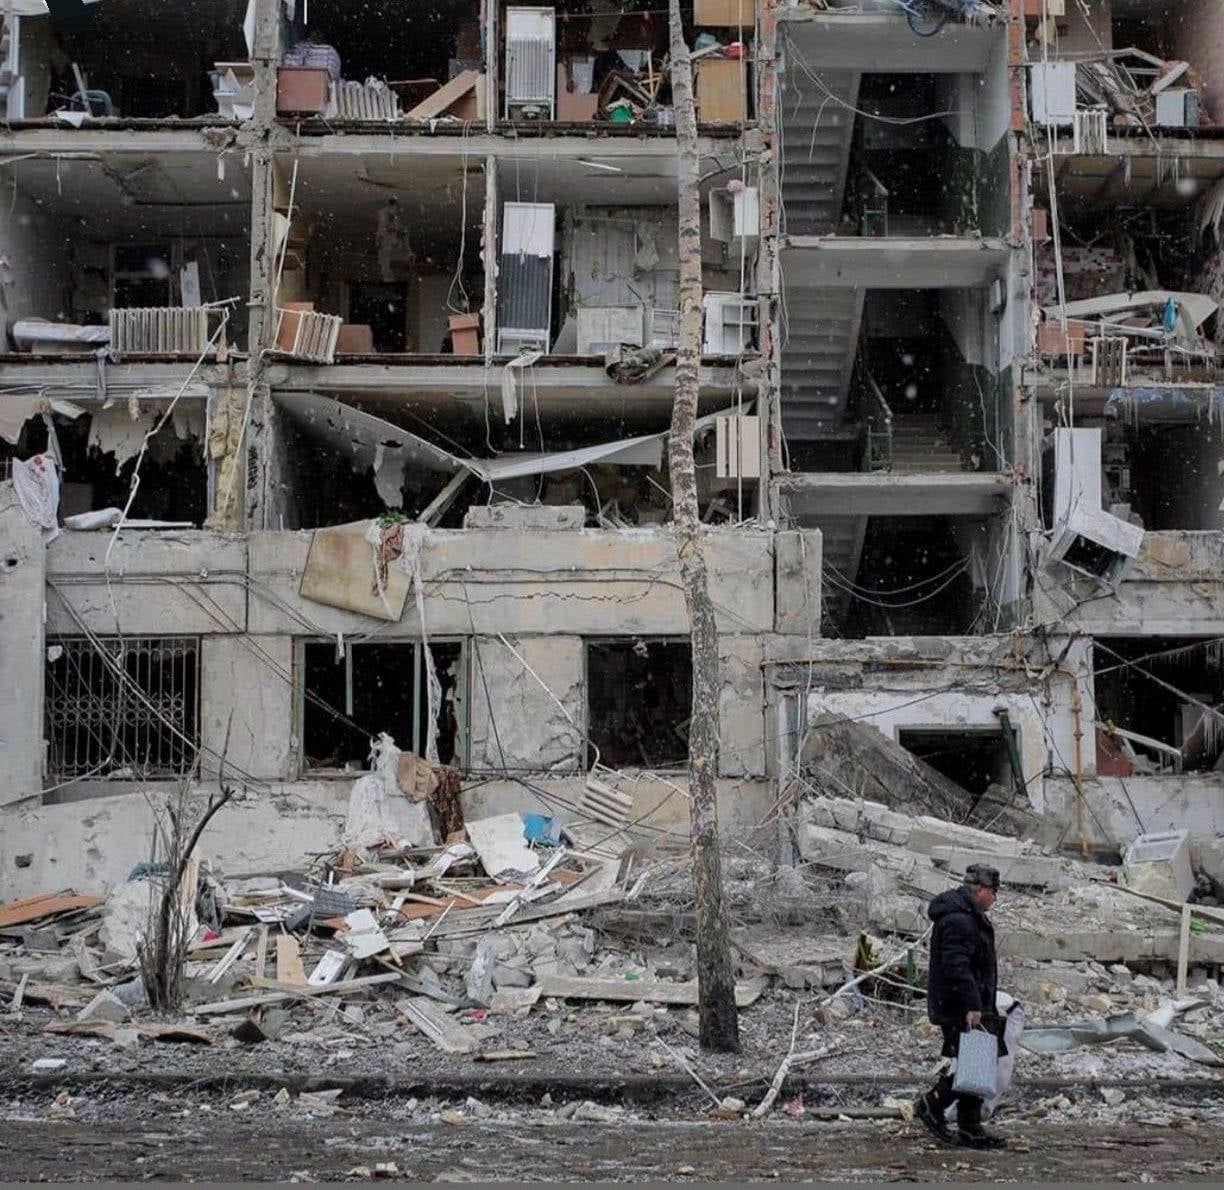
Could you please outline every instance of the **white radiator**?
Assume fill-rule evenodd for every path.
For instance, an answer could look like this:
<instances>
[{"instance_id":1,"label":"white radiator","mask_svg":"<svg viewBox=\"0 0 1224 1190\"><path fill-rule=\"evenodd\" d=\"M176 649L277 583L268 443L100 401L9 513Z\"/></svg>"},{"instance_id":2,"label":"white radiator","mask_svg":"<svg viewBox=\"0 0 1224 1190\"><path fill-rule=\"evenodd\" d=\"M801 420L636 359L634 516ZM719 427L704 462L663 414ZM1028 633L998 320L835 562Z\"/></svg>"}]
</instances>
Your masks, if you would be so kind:
<instances>
[{"instance_id":1,"label":"white radiator","mask_svg":"<svg viewBox=\"0 0 1224 1190\"><path fill-rule=\"evenodd\" d=\"M331 84L331 116L338 120L363 121L394 121L400 117L398 96L381 81L371 80L365 83L342 81Z\"/></svg>"},{"instance_id":2,"label":"white radiator","mask_svg":"<svg viewBox=\"0 0 1224 1190\"><path fill-rule=\"evenodd\" d=\"M113 354L142 353L175 354L197 356L203 354L208 342L207 307L163 307L147 308L112 309L109 317L110 349Z\"/></svg>"},{"instance_id":3,"label":"white radiator","mask_svg":"<svg viewBox=\"0 0 1224 1190\"><path fill-rule=\"evenodd\" d=\"M279 349L290 355L308 362L330 364L334 362L336 345L343 319L338 316L306 311L288 311L279 307L276 340ZM290 320L289 327L294 328L292 342L286 346L286 337L283 333L287 316Z\"/></svg>"},{"instance_id":4,"label":"white radiator","mask_svg":"<svg viewBox=\"0 0 1224 1190\"><path fill-rule=\"evenodd\" d=\"M541 114L544 119L552 119L555 88L555 11L550 8L508 8L506 15L506 116L511 119L522 107L537 107L545 109Z\"/></svg>"}]
</instances>

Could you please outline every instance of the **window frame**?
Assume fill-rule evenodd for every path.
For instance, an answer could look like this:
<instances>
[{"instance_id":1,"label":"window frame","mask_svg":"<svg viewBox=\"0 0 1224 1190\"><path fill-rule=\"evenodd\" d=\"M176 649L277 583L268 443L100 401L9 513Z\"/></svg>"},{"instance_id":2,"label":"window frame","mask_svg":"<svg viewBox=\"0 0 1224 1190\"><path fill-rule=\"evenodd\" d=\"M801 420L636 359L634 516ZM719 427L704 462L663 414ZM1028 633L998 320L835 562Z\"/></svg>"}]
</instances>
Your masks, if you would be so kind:
<instances>
[{"instance_id":1,"label":"window frame","mask_svg":"<svg viewBox=\"0 0 1224 1190\"><path fill-rule=\"evenodd\" d=\"M354 777L354 770L339 768L314 768L307 765L305 736L306 680L305 651L307 645L336 645L336 637L302 636L293 640L293 658L294 771L300 779ZM470 639L464 636L444 635L429 638L428 645L458 645L460 649L455 700L457 721L454 757L451 764L466 772L469 760L470 732ZM420 638L380 638L373 640L344 640L346 704L340 711L351 717L352 695L353 649L391 645L414 646L413 675L414 702L424 676L422 647L426 643ZM419 719L413 713L414 735L410 743L395 741L404 751L414 751L423 756L424 740L418 737Z\"/></svg>"}]
</instances>

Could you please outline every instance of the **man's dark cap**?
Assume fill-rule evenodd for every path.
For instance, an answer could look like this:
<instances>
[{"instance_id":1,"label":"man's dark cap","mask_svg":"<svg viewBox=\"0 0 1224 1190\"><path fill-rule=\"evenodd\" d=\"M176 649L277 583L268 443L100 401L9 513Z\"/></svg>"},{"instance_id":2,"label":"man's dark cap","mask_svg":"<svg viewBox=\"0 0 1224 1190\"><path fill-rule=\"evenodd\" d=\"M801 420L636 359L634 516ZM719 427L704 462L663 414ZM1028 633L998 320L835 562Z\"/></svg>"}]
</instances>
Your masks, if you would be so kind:
<instances>
[{"instance_id":1,"label":"man's dark cap","mask_svg":"<svg viewBox=\"0 0 1224 1190\"><path fill-rule=\"evenodd\" d=\"M966 884L976 885L989 888L997 892L1000 886L1000 873L996 868L983 864L971 864L966 868L964 880Z\"/></svg>"}]
</instances>

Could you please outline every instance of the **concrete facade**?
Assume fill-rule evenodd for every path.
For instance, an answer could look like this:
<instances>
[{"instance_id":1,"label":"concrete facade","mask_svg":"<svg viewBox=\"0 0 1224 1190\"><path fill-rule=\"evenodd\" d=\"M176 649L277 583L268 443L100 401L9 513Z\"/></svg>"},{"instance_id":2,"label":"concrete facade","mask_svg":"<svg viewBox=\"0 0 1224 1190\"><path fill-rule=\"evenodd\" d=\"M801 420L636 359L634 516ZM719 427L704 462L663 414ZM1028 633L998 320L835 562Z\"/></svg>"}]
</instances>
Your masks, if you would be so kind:
<instances>
[{"instance_id":1,"label":"concrete facade","mask_svg":"<svg viewBox=\"0 0 1224 1190\"><path fill-rule=\"evenodd\" d=\"M436 641L460 647L452 692L469 811L537 808L540 788L563 817L580 797L591 762L592 644L684 642L690 630L667 505L664 454L676 373L667 358L628 384L598 349L578 350L588 310L624 299L627 276L664 302L675 250L651 232L676 206L676 151L669 126L505 120L495 4L483 4L485 113L468 124L309 120L276 113L276 66L298 31L278 0L257 0L250 52L256 95L250 119L66 125L31 110L0 132L15 205L0 233L2 318L87 324L118 291L120 248L166 238L173 268L210 262L208 300L234 298L221 338L199 357L4 348L0 393L18 427L9 455L42 452L44 413L67 451L64 502L123 503L140 453L136 514L171 525L41 537L5 482L0 497L0 897L119 881L140 857L150 818L144 791L171 788L176 774L111 763L56 772L44 687L58 641L192 640L199 778L240 780L245 796L206 841L224 871L259 870L338 840L354 772L313 769L307 759L307 647L328 644L352 667L361 647ZM1130 777L1110 775L1101 729L1153 737L1142 694L1107 678L1102 642L1133 657L1201 646L1207 661L1188 684L1161 669L1160 695L1213 714L1217 662L1205 643L1224 634L1224 531L1216 514L1221 459L1216 361L1195 362L1187 425L1205 427L1179 486L1176 442L1151 426L1152 390L1184 380L1137 369L1110 390L1039 349L1049 318L1048 218L1105 223L1143 203L1129 187L1151 168L1160 218L1189 217L1189 202L1159 173L1164 134L1110 136L1107 166L1061 142L1053 196L1028 100L1040 33L1019 0L994 5L998 17L918 39L891 5L818 8L759 0L747 120L700 124L704 288L743 297L759 327L749 342L703 353L700 413L753 416L748 464L729 474L711 423L698 440L698 477L720 654L720 803L724 830L755 827L787 782L806 723L830 712L873 726L898 745L925 736L975 741L1011 723L1025 803L1066 846L1116 847L1143 824L1219 835L1224 776L1144 753ZM1134 508L1155 484L1139 551L1112 583L1068 566L1056 550L1063 524L1048 515L1052 434L1059 425L1104 426L1106 492L1121 466L1109 452L1127 433ZM391 618L302 594L320 531L354 523L361 534L392 506L420 525L419 588ZM530 171L533 199L555 206L556 311L541 358L525 361L497 342L510 285L505 204L523 197ZM318 362L292 346L280 312L296 301L362 326L374 296L395 306L392 345ZM624 764L615 778L652 826L683 835L687 816L683 765ZM1174 46L1207 80L1204 102L1217 105L1217 5L1191 4ZM1053 56L1091 50L1113 34L1110 5L1088 0L1047 33ZM714 240L709 212L733 181L756 191L760 224L742 245ZM1200 192L1224 175L1224 141L1208 128L1178 146ZM438 353L460 288L481 320L478 355ZM410 268L379 257L388 193L400 199L415 244ZM374 576L372 544L346 577L355 589ZM88 237L78 229L89 200L99 215ZM184 207L203 212L183 242ZM97 452L77 451L86 418ZM33 62L48 31L24 41Z\"/></svg>"}]
</instances>

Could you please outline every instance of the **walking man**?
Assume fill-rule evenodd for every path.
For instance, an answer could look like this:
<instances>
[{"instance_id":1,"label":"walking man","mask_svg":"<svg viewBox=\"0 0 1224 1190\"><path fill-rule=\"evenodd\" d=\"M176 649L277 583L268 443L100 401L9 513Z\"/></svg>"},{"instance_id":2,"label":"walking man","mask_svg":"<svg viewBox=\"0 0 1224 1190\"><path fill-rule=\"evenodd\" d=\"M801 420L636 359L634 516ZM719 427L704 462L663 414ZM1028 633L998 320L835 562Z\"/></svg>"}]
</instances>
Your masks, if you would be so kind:
<instances>
[{"instance_id":1,"label":"walking man","mask_svg":"<svg viewBox=\"0 0 1224 1190\"><path fill-rule=\"evenodd\" d=\"M942 1057L956 1059L962 1032L982 1027L999 1038L1000 1055L1005 1052L1002 1040L1003 1022L996 1012L997 972L994 930L987 916L996 899L1000 881L997 869L980 863L968 866L962 886L936 895L927 910L934 925L930 948L928 995L928 1018L943 1029ZM1006 1142L982 1128L982 1098L953 1092L953 1074L945 1070L932 1090L920 1097L915 1106L916 1115L941 1142L982 1149L1006 1148ZM946 1121L947 1108L955 1101L957 1105L957 1126L955 1134Z\"/></svg>"}]
</instances>

